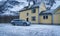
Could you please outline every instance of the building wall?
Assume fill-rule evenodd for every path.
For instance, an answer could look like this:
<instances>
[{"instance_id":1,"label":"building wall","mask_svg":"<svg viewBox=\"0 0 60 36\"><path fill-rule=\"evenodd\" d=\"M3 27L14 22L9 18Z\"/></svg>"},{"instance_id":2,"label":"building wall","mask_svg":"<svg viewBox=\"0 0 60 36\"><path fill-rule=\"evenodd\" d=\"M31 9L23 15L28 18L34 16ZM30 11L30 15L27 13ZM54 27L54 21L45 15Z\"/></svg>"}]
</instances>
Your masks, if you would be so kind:
<instances>
[{"instance_id":1,"label":"building wall","mask_svg":"<svg viewBox=\"0 0 60 36\"><path fill-rule=\"evenodd\" d=\"M53 23L56 24L60 24L60 8L56 10L54 15L53 18L54 16Z\"/></svg>"},{"instance_id":2,"label":"building wall","mask_svg":"<svg viewBox=\"0 0 60 36\"><path fill-rule=\"evenodd\" d=\"M45 15L40 15L40 23L46 24L44 23L49 24L53 23L52 22L52 15L48 15L48 19L43 19L43 16Z\"/></svg>"},{"instance_id":3,"label":"building wall","mask_svg":"<svg viewBox=\"0 0 60 36\"><path fill-rule=\"evenodd\" d=\"M60 24L60 14L54 14L54 19L53 20L54 22L52 23L56 24Z\"/></svg>"},{"instance_id":4,"label":"building wall","mask_svg":"<svg viewBox=\"0 0 60 36\"><path fill-rule=\"evenodd\" d=\"M60 13L60 9L59 9L55 11L55 15L57 13Z\"/></svg>"},{"instance_id":5,"label":"building wall","mask_svg":"<svg viewBox=\"0 0 60 36\"><path fill-rule=\"evenodd\" d=\"M38 8L36 8L36 13L31 13L31 17L35 16L36 17L36 21L32 21L32 18L30 18L30 21L33 23L38 23L38 17L39 13L38 12Z\"/></svg>"},{"instance_id":6,"label":"building wall","mask_svg":"<svg viewBox=\"0 0 60 36\"><path fill-rule=\"evenodd\" d=\"M32 23L38 23L38 8L36 8L36 13L32 13L32 10L31 9L24 11L20 12L19 19L27 20L25 19L28 18L30 19L28 20ZM32 21L32 17L35 16L36 18L36 20L34 21ZM28 17L27 14L27 13L29 13Z\"/></svg>"},{"instance_id":7,"label":"building wall","mask_svg":"<svg viewBox=\"0 0 60 36\"><path fill-rule=\"evenodd\" d=\"M32 10L31 9L29 10L24 11L20 12L20 16L19 14L20 18L21 19L27 20L25 19L28 18L30 19L28 20L32 23L39 23L39 17L38 19L39 13L39 12L47 10L46 9L44 2L41 2L40 7L41 8L36 8L36 13L32 13ZM35 16L36 18L36 20L34 21L32 21L32 17ZM28 17L27 14L27 13L29 13Z\"/></svg>"},{"instance_id":8,"label":"building wall","mask_svg":"<svg viewBox=\"0 0 60 36\"><path fill-rule=\"evenodd\" d=\"M30 17L31 11L32 10L28 10L20 12L19 17L19 19L22 19L26 21L26 18L29 17L30 19L31 15ZM29 16L27 16L27 13L29 13Z\"/></svg>"},{"instance_id":9,"label":"building wall","mask_svg":"<svg viewBox=\"0 0 60 36\"><path fill-rule=\"evenodd\" d=\"M43 2L41 2L39 10L41 13L41 11L45 11L46 9L45 3Z\"/></svg>"}]
</instances>

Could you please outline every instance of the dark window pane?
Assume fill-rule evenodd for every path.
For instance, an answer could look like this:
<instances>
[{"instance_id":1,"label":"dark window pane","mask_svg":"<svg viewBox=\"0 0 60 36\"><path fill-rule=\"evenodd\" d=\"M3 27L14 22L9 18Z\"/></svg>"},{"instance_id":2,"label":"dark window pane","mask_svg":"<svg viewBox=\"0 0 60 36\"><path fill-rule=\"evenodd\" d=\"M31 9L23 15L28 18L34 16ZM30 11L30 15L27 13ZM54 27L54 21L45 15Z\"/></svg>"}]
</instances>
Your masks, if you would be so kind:
<instances>
[{"instance_id":1,"label":"dark window pane","mask_svg":"<svg viewBox=\"0 0 60 36\"><path fill-rule=\"evenodd\" d=\"M48 10L50 10L50 7L45 8Z\"/></svg>"},{"instance_id":2,"label":"dark window pane","mask_svg":"<svg viewBox=\"0 0 60 36\"><path fill-rule=\"evenodd\" d=\"M48 19L48 16L43 16L43 19Z\"/></svg>"},{"instance_id":3,"label":"dark window pane","mask_svg":"<svg viewBox=\"0 0 60 36\"><path fill-rule=\"evenodd\" d=\"M35 21L36 19L35 15L33 18L32 16L32 21Z\"/></svg>"},{"instance_id":4,"label":"dark window pane","mask_svg":"<svg viewBox=\"0 0 60 36\"><path fill-rule=\"evenodd\" d=\"M27 17L29 14L30 13L27 13Z\"/></svg>"},{"instance_id":5,"label":"dark window pane","mask_svg":"<svg viewBox=\"0 0 60 36\"><path fill-rule=\"evenodd\" d=\"M32 13L35 13L36 12L35 7L33 10L32 8Z\"/></svg>"},{"instance_id":6,"label":"dark window pane","mask_svg":"<svg viewBox=\"0 0 60 36\"><path fill-rule=\"evenodd\" d=\"M47 3L45 4L49 5L51 4Z\"/></svg>"},{"instance_id":7,"label":"dark window pane","mask_svg":"<svg viewBox=\"0 0 60 36\"><path fill-rule=\"evenodd\" d=\"M48 19L48 16L46 16L46 19Z\"/></svg>"},{"instance_id":8,"label":"dark window pane","mask_svg":"<svg viewBox=\"0 0 60 36\"><path fill-rule=\"evenodd\" d=\"M43 16L43 19L45 19L45 16Z\"/></svg>"}]
</instances>

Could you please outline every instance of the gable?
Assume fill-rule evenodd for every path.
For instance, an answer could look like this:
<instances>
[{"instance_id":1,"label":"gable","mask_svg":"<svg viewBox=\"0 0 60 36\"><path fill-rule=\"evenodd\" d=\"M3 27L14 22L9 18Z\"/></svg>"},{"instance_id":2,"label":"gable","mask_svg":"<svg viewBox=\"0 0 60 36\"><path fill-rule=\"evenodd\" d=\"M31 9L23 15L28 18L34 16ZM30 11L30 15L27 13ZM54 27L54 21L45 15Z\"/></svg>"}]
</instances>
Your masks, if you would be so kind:
<instances>
[{"instance_id":1,"label":"gable","mask_svg":"<svg viewBox=\"0 0 60 36\"><path fill-rule=\"evenodd\" d=\"M43 11L47 10L46 9L45 3L42 2L39 7L40 12Z\"/></svg>"}]
</instances>

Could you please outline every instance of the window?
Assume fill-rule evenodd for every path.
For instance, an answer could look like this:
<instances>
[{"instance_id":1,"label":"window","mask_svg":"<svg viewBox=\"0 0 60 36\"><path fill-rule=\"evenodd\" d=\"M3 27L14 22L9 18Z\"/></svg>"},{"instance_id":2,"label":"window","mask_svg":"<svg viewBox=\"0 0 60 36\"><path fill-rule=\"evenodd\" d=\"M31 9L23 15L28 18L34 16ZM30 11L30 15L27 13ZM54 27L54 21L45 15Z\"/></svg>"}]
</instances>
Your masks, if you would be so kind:
<instances>
[{"instance_id":1,"label":"window","mask_svg":"<svg viewBox=\"0 0 60 36\"><path fill-rule=\"evenodd\" d=\"M42 11L40 12L44 12L46 11Z\"/></svg>"},{"instance_id":2,"label":"window","mask_svg":"<svg viewBox=\"0 0 60 36\"><path fill-rule=\"evenodd\" d=\"M43 16L43 19L48 19L48 16Z\"/></svg>"},{"instance_id":3,"label":"window","mask_svg":"<svg viewBox=\"0 0 60 36\"><path fill-rule=\"evenodd\" d=\"M36 17L34 15L32 18L32 21L35 21L36 19Z\"/></svg>"},{"instance_id":4,"label":"window","mask_svg":"<svg viewBox=\"0 0 60 36\"><path fill-rule=\"evenodd\" d=\"M50 10L50 8L48 7L45 9Z\"/></svg>"},{"instance_id":5,"label":"window","mask_svg":"<svg viewBox=\"0 0 60 36\"><path fill-rule=\"evenodd\" d=\"M46 16L46 19L48 19L48 16Z\"/></svg>"},{"instance_id":6,"label":"window","mask_svg":"<svg viewBox=\"0 0 60 36\"><path fill-rule=\"evenodd\" d=\"M49 3L45 3L48 5L49 5Z\"/></svg>"},{"instance_id":7,"label":"window","mask_svg":"<svg viewBox=\"0 0 60 36\"><path fill-rule=\"evenodd\" d=\"M29 14L30 13L27 13L27 17Z\"/></svg>"},{"instance_id":8,"label":"window","mask_svg":"<svg viewBox=\"0 0 60 36\"><path fill-rule=\"evenodd\" d=\"M43 16L43 19L45 19L45 16Z\"/></svg>"},{"instance_id":9,"label":"window","mask_svg":"<svg viewBox=\"0 0 60 36\"><path fill-rule=\"evenodd\" d=\"M32 13L35 13L36 12L35 7L33 10L32 8Z\"/></svg>"}]
</instances>

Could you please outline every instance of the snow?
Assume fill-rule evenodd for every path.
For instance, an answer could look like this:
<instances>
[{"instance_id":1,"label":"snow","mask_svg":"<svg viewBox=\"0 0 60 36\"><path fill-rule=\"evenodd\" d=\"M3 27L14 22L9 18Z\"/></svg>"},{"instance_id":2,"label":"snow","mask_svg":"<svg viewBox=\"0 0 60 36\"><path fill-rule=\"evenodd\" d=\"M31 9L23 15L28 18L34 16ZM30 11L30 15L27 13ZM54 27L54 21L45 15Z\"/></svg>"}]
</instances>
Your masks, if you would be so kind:
<instances>
[{"instance_id":1,"label":"snow","mask_svg":"<svg viewBox=\"0 0 60 36\"><path fill-rule=\"evenodd\" d=\"M51 9L55 9L59 6L60 6L59 2L60 4L60 1L55 0L57 1L56 2L51 8Z\"/></svg>"},{"instance_id":2,"label":"snow","mask_svg":"<svg viewBox=\"0 0 60 36\"><path fill-rule=\"evenodd\" d=\"M37 25L25 26L10 26L6 25L8 26L1 26L0 29L0 36L60 36L60 26L58 25Z\"/></svg>"}]
</instances>

